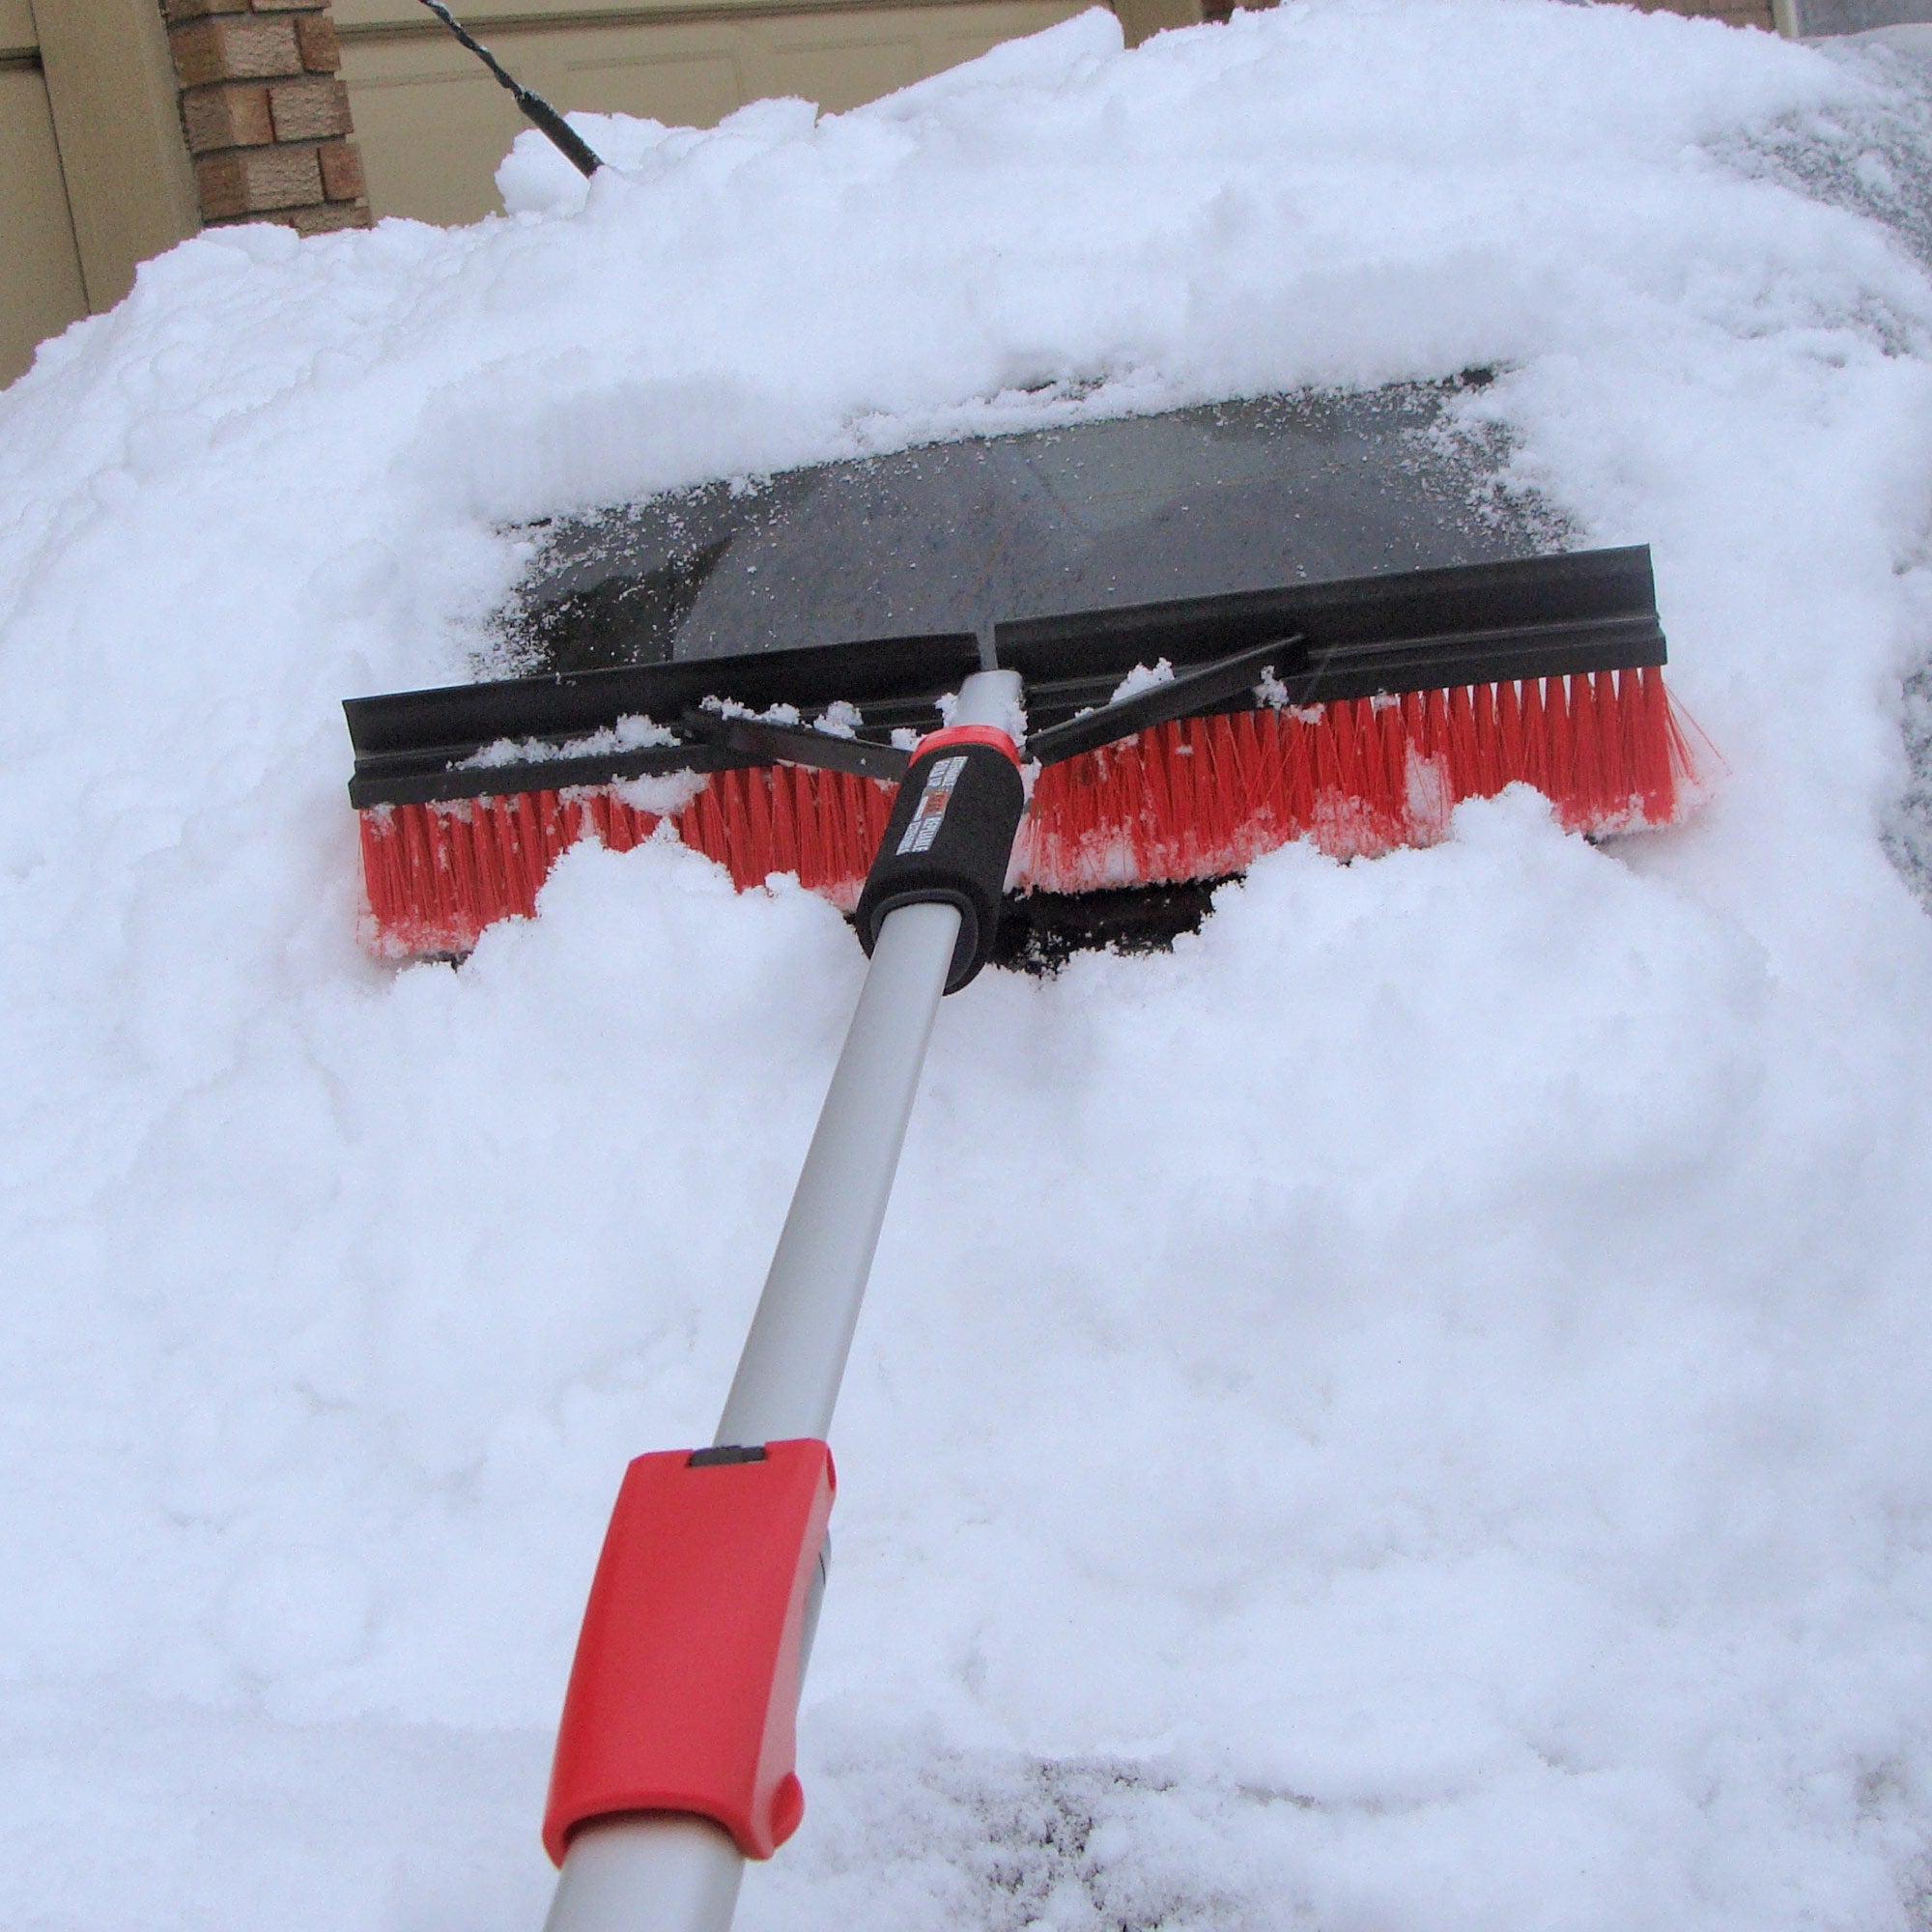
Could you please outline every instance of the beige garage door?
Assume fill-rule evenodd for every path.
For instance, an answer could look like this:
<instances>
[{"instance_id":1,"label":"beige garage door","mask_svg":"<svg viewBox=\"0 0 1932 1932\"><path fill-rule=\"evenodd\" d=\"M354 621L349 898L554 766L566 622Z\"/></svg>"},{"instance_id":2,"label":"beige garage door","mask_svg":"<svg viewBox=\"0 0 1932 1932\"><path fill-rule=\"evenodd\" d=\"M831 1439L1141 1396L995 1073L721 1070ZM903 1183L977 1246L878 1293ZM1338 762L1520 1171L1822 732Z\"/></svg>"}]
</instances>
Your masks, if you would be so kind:
<instances>
[{"instance_id":1,"label":"beige garage door","mask_svg":"<svg viewBox=\"0 0 1932 1932\"><path fill-rule=\"evenodd\" d=\"M30 364L35 345L88 311L85 291L32 13L28 0L0 0L0 385L12 381Z\"/></svg>"},{"instance_id":2,"label":"beige garage door","mask_svg":"<svg viewBox=\"0 0 1932 1932\"><path fill-rule=\"evenodd\" d=\"M454 10L520 79L565 110L629 113L681 125L709 126L750 99L799 95L833 112L855 105L980 54L1002 40L1039 30L1080 11L1084 0L922 0L916 5L799 7L639 5L619 0L573 0L545 9L541 0L471 0ZM505 94L414 0L334 0L347 78L374 212L442 223L473 220L500 207L491 177L523 122Z\"/></svg>"}]
</instances>

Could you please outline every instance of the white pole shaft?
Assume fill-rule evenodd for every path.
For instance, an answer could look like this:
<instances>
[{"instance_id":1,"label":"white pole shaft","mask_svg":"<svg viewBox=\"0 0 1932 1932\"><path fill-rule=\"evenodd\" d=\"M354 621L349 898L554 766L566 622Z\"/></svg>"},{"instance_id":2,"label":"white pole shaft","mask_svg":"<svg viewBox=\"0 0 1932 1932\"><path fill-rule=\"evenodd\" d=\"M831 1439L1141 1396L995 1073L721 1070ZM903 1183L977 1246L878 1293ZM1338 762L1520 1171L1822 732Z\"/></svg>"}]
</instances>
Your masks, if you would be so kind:
<instances>
[{"instance_id":1,"label":"white pole shaft","mask_svg":"<svg viewBox=\"0 0 1932 1932\"><path fill-rule=\"evenodd\" d=\"M934 1018L949 971L962 918L954 905L922 902L891 912L881 926L857 1010L821 1114L716 1434L720 1444L826 1436L886 1210Z\"/></svg>"},{"instance_id":2,"label":"white pole shaft","mask_svg":"<svg viewBox=\"0 0 1932 1932\"><path fill-rule=\"evenodd\" d=\"M945 989L962 917L955 905L920 902L890 913L880 926L867 978L714 1438L720 1445L827 1435L879 1236L937 1009ZM1016 672L978 672L964 681L951 723L1013 729L1022 689Z\"/></svg>"},{"instance_id":3,"label":"white pole shaft","mask_svg":"<svg viewBox=\"0 0 1932 1932\"><path fill-rule=\"evenodd\" d=\"M589 1824L572 1835L544 1932L729 1932L745 1861L726 1832L705 1819L673 1812L617 1817Z\"/></svg>"},{"instance_id":4,"label":"white pole shaft","mask_svg":"<svg viewBox=\"0 0 1932 1932\"><path fill-rule=\"evenodd\" d=\"M880 925L871 962L714 1440L722 1445L827 1435L938 1007L943 996L962 916L954 906L923 902L894 910ZM647 1814L600 1820L572 1835L544 1932L729 1932L744 1861L728 1835L706 1820L680 1814ZM977 673L964 684L951 722L1012 729L1021 691L1016 673Z\"/></svg>"}]
</instances>

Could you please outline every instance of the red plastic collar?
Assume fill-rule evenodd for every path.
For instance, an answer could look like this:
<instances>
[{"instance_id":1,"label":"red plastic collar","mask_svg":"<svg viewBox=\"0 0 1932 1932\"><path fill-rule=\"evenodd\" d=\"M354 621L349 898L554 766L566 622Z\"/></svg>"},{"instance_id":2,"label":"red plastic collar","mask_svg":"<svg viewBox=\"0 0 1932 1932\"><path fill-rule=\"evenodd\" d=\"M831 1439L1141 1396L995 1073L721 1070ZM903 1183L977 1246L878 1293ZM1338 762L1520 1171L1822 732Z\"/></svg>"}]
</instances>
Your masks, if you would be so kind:
<instances>
[{"instance_id":1,"label":"red plastic collar","mask_svg":"<svg viewBox=\"0 0 1932 1932\"><path fill-rule=\"evenodd\" d=\"M1021 761L1017 746L1009 734L999 727L970 724L945 727L922 739L912 754L916 761L931 753L964 745L983 746L1000 752L1018 766Z\"/></svg>"},{"instance_id":2,"label":"red plastic collar","mask_svg":"<svg viewBox=\"0 0 1932 1932\"><path fill-rule=\"evenodd\" d=\"M572 1832L596 1818L649 1811L694 1814L716 1820L748 1858L766 1859L798 1827L805 1802L795 1771L795 1730L805 1608L837 1482L825 1443L803 1438L766 1444L761 1460L692 1466L688 1450L645 1455L628 1467L593 1581L560 1722L543 1834L551 1858L560 1863Z\"/></svg>"}]
</instances>

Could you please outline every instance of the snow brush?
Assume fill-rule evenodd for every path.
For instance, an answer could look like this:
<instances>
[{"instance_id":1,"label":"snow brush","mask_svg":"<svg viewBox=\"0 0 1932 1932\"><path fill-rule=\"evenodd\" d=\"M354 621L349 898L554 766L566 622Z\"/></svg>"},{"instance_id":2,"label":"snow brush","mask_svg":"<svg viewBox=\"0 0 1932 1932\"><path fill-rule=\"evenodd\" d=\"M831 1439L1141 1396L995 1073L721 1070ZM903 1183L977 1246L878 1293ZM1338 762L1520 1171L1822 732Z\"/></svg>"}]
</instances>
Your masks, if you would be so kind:
<instances>
[{"instance_id":1,"label":"snow brush","mask_svg":"<svg viewBox=\"0 0 1932 1932\"><path fill-rule=\"evenodd\" d=\"M527 911L554 857L579 837L626 847L668 825L749 885L787 869L849 906L870 966L712 1444L639 1456L626 1471L592 1582L558 1732L542 1838L560 1870L547 1932L728 1932L746 1861L766 1859L799 1827L805 1804L794 1758L798 1700L827 1572L835 1469L826 1440L938 1005L987 963L1009 884L1069 890L1226 875L1294 837L1356 856L1439 837L1457 800L1534 783L1574 830L1597 833L1668 824L1687 808L1690 764L1660 676L1664 655L1646 550L1629 549L1436 569L998 625L987 652L965 633L677 661L350 701L370 909L380 949L461 952L493 918Z\"/></svg>"},{"instance_id":2,"label":"snow brush","mask_svg":"<svg viewBox=\"0 0 1932 1932\"><path fill-rule=\"evenodd\" d=\"M992 657L1024 681L1031 796L1008 870L1009 902L1227 879L1268 850L1305 836L1337 859L1437 840L1456 804L1523 781L1549 797L1565 828L1595 836L1672 823L1690 803L1693 764L1661 679L1664 654L1647 549L1635 547L1435 569L1002 623L993 628ZM348 700L370 948L384 957L463 956L496 920L530 916L552 866L580 838L626 851L663 829L724 866L741 891L786 872L848 912L856 906L916 742L940 726L942 699L981 665L979 639L960 633L671 661Z\"/></svg>"}]
</instances>

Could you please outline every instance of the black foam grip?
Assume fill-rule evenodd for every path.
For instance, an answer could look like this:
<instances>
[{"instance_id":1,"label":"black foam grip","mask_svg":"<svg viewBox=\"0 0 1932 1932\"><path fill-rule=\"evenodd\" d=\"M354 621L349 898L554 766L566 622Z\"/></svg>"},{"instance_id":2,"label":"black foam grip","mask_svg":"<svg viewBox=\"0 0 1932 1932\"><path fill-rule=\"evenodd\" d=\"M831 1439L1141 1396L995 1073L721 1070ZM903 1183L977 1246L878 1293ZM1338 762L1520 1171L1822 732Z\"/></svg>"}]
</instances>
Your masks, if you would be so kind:
<instances>
[{"instance_id":1,"label":"black foam grip","mask_svg":"<svg viewBox=\"0 0 1932 1932\"><path fill-rule=\"evenodd\" d=\"M993 746L956 742L937 745L915 759L899 786L886 831L859 901L855 919L862 942L869 955L886 914L900 905L923 902L952 903L961 909L961 927L946 990L953 993L975 978L992 952L1009 859L1025 806L1022 779L1013 761Z\"/></svg>"}]
</instances>

